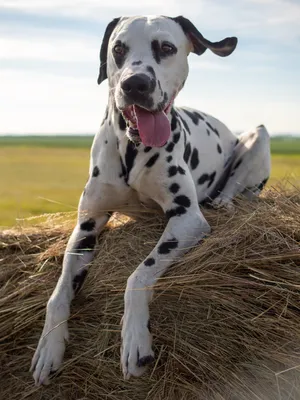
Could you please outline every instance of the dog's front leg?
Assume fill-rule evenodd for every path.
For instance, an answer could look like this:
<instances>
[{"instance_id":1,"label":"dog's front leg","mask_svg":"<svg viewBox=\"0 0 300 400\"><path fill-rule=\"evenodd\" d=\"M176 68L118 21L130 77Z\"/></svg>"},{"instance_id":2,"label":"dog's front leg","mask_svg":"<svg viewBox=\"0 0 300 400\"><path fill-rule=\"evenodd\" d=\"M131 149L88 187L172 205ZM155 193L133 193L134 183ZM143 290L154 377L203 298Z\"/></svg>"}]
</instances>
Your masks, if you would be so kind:
<instances>
[{"instance_id":1,"label":"dog's front leg","mask_svg":"<svg viewBox=\"0 0 300 400\"><path fill-rule=\"evenodd\" d=\"M32 360L31 369L34 378L37 385L49 383L49 376L51 372L57 370L60 366L62 362L65 349L65 342L68 338L68 332L67 321L70 314L70 304L75 294L80 288L87 273L87 269L88 265L92 260L97 237L109 219L109 216L105 210L114 208L116 202L123 197L110 185L102 184L95 177L91 177L81 198L79 205L77 224L68 242L64 257L62 272L57 284L47 304L46 317L43 331L36 350Z\"/></svg>"},{"instance_id":2,"label":"dog's front leg","mask_svg":"<svg viewBox=\"0 0 300 400\"><path fill-rule=\"evenodd\" d=\"M170 191L161 205L169 219L168 223L158 243L146 259L145 259L128 279L124 298L125 302L124 315L122 321L122 336L121 361L124 377L126 380L133 376L141 376L146 369L146 365L153 361L152 340L150 329L149 304L153 291L153 287L158 279L166 270L171 264L202 239L206 234L210 232L210 228L199 208L195 188L190 177L185 176L185 183L181 182L181 193L174 194Z\"/></svg>"}]
</instances>

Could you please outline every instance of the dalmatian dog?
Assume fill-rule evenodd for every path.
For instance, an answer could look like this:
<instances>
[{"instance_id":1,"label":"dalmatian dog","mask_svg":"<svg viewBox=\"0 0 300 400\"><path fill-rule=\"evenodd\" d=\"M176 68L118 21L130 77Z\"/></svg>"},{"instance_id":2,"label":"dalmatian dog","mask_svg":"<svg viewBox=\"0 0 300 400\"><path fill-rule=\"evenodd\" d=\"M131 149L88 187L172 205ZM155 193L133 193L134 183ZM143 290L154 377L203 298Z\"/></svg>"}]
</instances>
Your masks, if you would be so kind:
<instances>
[{"instance_id":1,"label":"dalmatian dog","mask_svg":"<svg viewBox=\"0 0 300 400\"><path fill-rule=\"evenodd\" d=\"M116 17L106 28L100 52L100 66L98 84L107 79L109 84L108 105L99 131L95 137L92 147L88 181L80 198L77 224L69 240L64 257L62 272L57 284L47 304L45 325L32 361L31 369L36 385L48 384L50 375L61 366L68 336L67 320L70 314L70 303L84 281L89 264L92 260L97 237L108 221L112 212L124 204L156 206L162 209L167 219L166 227L159 241L147 257L140 264L128 279L124 297L124 315L122 319L121 365L125 379L142 375L154 358L150 328L149 303L152 297L154 285L171 264L210 233L210 228L198 204L207 203L217 207L230 207L235 196L241 193L250 199L258 195L267 181L270 171L270 153L269 136L265 127L261 125L237 137L221 122L213 117L197 110L174 107L174 100L184 84L188 75L188 56L191 52L201 56L207 49L221 57L229 56L237 46L237 37L228 37L218 42L212 42L206 39L189 20L181 16L174 18L162 16Z\"/></svg>"}]
</instances>

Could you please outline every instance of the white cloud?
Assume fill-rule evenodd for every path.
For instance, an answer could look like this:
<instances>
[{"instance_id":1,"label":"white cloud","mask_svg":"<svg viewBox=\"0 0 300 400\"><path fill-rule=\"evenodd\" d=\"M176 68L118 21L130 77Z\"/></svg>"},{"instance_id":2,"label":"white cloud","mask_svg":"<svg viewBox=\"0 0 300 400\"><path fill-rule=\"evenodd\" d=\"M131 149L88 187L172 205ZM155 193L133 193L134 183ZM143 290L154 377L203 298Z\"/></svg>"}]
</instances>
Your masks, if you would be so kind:
<instances>
[{"instance_id":1,"label":"white cloud","mask_svg":"<svg viewBox=\"0 0 300 400\"><path fill-rule=\"evenodd\" d=\"M262 26L271 23L282 23L294 21L295 22L299 21L300 5L299 3L286 0L232 0L225 2L221 0L185 0L184 3L180 0L148 0L143 0L142 4L138 4L134 2L125 2L122 0L115 0L108 2L104 0L66 0L2 0L1 2L6 8L28 12L52 13L56 15L78 16L85 17L94 18L101 21L109 15L113 18L120 15L155 14L183 14L192 18L200 18L201 24L214 29L220 29L220 25L227 28L234 28L233 21L239 28L253 26Z\"/></svg>"},{"instance_id":2,"label":"white cloud","mask_svg":"<svg viewBox=\"0 0 300 400\"><path fill-rule=\"evenodd\" d=\"M143 0L142 4L138 4L135 2L125 2L121 0L116 0L108 2L105 0L78 0L75 2L72 0L42 0L10 0L4 1L4 5L9 9L13 9L28 12L53 13L67 16L86 17L101 20L106 20L106 18L112 18L123 15L154 14L159 14L169 11L174 3L170 0L165 0L162 4L160 0ZM179 7L175 4L175 9Z\"/></svg>"},{"instance_id":3,"label":"white cloud","mask_svg":"<svg viewBox=\"0 0 300 400\"><path fill-rule=\"evenodd\" d=\"M190 69L195 70L201 70L201 69L213 71L215 70L220 71L228 71L232 69L232 65L229 65L221 62L215 61L204 60L200 58L199 60L190 62L189 65L190 65Z\"/></svg>"},{"instance_id":4,"label":"white cloud","mask_svg":"<svg viewBox=\"0 0 300 400\"><path fill-rule=\"evenodd\" d=\"M26 38L0 38L0 58L8 60L32 59L36 60L39 59L47 61L68 61L72 62L81 61L89 61L94 62L98 60L99 46L100 41L75 38L70 37L68 38L62 37L64 38L43 37L33 37L29 40Z\"/></svg>"}]
</instances>

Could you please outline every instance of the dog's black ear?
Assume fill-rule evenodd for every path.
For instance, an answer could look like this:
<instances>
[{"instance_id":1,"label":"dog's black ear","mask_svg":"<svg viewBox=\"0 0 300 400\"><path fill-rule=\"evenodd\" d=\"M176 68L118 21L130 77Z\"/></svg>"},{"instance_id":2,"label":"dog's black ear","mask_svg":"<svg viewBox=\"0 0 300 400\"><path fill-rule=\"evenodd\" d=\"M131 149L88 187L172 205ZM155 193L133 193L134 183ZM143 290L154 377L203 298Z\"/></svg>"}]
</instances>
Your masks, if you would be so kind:
<instances>
[{"instance_id":1,"label":"dog's black ear","mask_svg":"<svg viewBox=\"0 0 300 400\"><path fill-rule=\"evenodd\" d=\"M237 44L238 39L235 37L228 37L218 42L211 42L203 37L203 36L197 29L190 20L187 19L182 16L171 18L180 25L184 32L191 42L193 47L192 51L198 55L203 54L207 48L211 50L214 54L223 57L230 55L235 49Z\"/></svg>"},{"instance_id":2,"label":"dog's black ear","mask_svg":"<svg viewBox=\"0 0 300 400\"><path fill-rule=\"evenodd\" d=\"M98 79L97 81L99 85L103 80L107 79L107 57L108 43L111 35L116 26L120 20L120 17L114 19L110 22L106 28L102 42L100 52L100 65Z\"/></svg>"}]
</instances>

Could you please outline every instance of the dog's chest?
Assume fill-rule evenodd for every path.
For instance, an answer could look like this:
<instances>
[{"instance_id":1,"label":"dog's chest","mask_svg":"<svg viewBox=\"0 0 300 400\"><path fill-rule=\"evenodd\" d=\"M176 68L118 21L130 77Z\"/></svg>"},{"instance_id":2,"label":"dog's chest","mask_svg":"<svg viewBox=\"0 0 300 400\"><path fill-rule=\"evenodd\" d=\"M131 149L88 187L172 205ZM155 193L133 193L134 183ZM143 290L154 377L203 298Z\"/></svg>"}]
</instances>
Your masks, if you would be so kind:
<instances>
[{"instance_id":1,"label":"dog's chest","mask_svg":"<svg viewBox=\"0 0 300 400\"><path fill-rule=\"evenodd\" d=\"M119 144L119 149L125 183L130 186L139 193L140 199L145 202L153 196L153 191L158 192L162 185L166 186L168 181L185 179L183 175L178 174L174 178L173 171L179 167L189 171L192 177L196 190L199 202L208 196L222 174L226 161L230 157L236 138L222 123L213 118L195 111L178 109L173 113L171 122L172 132L168 141L162 148L154 148L146 147L142 143L136 144L131 141L124 134Z\"/></svg>"}]
</instances>

